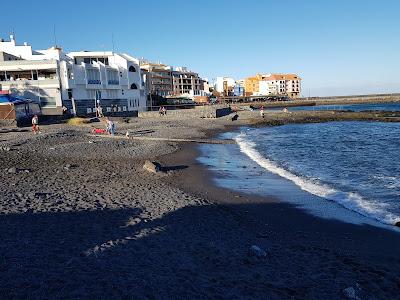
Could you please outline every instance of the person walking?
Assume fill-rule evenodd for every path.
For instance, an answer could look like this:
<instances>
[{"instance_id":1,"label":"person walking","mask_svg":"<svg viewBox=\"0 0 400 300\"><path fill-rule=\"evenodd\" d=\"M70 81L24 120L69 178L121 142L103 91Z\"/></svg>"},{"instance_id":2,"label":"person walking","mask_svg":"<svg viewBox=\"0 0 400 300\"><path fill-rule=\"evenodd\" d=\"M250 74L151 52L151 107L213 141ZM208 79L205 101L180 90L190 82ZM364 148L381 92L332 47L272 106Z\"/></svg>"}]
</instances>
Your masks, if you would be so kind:
<instances>
[{"instance_id":1,"label":"person walking","mask_svg":"<svg viewBox=\"0 0 400 300\"><path fill-rule=\"evenodd\" d=\"M115 134L115 126L114 122L107 117L106 116L107 127L107 131L110 135L114 136Z\"/></svg>"},{"instance_id":2,"label":"person walking","mask_svg":"<svg viewBox=\"0 0 400 300\"><path fill-rule=\"evenodd\" d=\"M39 132L38 120L38 116L36 115L34 115L32 119L32 130L34 134L38 134Z\"/></svg>"}]
</instances>

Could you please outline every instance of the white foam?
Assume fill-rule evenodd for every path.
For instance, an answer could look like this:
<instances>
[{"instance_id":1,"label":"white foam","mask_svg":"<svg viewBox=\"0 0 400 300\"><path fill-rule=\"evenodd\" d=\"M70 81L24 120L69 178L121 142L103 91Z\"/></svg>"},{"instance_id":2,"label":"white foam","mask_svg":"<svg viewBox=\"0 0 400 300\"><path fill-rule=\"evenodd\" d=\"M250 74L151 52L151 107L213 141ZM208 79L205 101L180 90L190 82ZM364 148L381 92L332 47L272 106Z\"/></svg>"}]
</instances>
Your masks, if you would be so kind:
<instances>
[{"instance_id":1,"label":"white foam","mask_svg":"<svg viewBox=\"0 0 400 300\"><path fill-rule=\"evenodd\" d=\"M255 144L245 139L246 134L241 132L235 139L239 146L241 152L247 155L251 159L259 165L272 173L276 174L291 181L303 190L314 195L333 201L348 209L356 212L364 216L372 218L386 224L392 225L399 221L400 221L400 216L396 215L385 210L388 204L381 203L371 200L366 200L361 196L355 192L342 192L321 183L316 180L300 177L286 170L267 158L266 158L255 149Z\"/></svg>"}]
</instances>

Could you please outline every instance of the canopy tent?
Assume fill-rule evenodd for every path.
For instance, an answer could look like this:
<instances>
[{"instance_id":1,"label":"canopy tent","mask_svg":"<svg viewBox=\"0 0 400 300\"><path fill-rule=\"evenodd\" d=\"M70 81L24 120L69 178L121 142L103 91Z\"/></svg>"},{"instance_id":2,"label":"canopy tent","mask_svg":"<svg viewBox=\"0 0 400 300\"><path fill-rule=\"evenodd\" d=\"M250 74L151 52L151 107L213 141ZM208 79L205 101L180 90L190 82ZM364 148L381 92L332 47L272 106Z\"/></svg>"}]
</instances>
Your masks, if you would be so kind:
<instances>
[{"instance_id":1,"label":"canopy tent","mask_svg":"<svg viewBox=\"0 0 400 300\"><path fill-rule=\"evenodd\" d=\"M37 115L41 114L41 110L39 104L29 99L18 97L12 96L6 93L0 93L0 120L16 120L18 124L28 121L33 115Z\"/></svg>"}]
</instances>

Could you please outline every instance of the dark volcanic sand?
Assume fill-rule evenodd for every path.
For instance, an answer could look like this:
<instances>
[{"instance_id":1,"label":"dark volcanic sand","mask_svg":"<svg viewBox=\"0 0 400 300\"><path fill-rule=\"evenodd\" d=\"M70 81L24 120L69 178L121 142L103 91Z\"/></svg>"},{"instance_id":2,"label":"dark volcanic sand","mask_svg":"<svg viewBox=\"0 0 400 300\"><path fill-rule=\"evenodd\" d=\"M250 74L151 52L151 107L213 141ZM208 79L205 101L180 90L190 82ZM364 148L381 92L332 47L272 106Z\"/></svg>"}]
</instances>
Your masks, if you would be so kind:
<instances>
[{"instance_id":1,"label":"dark volcanic sand","mask_svg":"<svg viewBox=\"0 0 400 300\"><path fill-rule=\"evenodd\" d=\"M11 151L0 150L0 298L75 298L178 299L223 298L274 299L343 299L342 289L352 286L363 299L399 299L400 281L400 234L369 226L350 225L336 221L323 220L276 200L245 196L210 185L210 174L194 161L195 149L186 145L182 151L160 158L172 170L166 174L153 175L142 170L144 160L173 152L180 146L175 143L101 140L90 143L83 130L53 128L43 135L33 136L28 133L0 133L0 147L10 147ZM192 120L178 122L166 120L162 122L145 123L146 130L154 130L154 136L202 136L198 129L210 129L215 126L209 120L197 123ZM249 255L250 245L257 245L268 252L266 257L259 258ZM21 169L17 174L7 172L13 166ZM144 125L139 123L131 125L137 129Z\"/></svg>"}]
</instances>

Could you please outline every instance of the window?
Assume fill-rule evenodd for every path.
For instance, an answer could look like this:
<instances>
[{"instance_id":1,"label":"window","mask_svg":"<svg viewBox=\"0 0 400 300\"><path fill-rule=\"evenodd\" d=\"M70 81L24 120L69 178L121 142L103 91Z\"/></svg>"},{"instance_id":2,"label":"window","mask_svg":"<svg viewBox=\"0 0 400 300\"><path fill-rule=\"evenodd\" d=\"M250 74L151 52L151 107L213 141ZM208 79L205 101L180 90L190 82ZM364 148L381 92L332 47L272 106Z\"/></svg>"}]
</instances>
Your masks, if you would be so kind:
<instances>
[{"instance_id":1,"label":"window","mask_svg":"<svg viewBox=\"0 0 400 300\"><path fill-rule=\"evenodd\" d=\"M134 66L130 66L129 68L129 72L136 72L136 70Z\"/></svg>"},{"instance_id":2,"label":"window","mask_svg":"<svg viewBox=\"0 0 400 300\"><path fill-rule=\"evenodd\" d=\"M108 84L111 85L119 85L119 81L118 72L117 70L109 69L107 71Z\"/></svg>"},{"instance_id":3,"label":"window","mask_svg":"<svg viewBox=\"0 0 400 300\"><path fill-rule=\"evenodd\" d=\"M44 107L56 107L56 99L53 97L41 97L40 100L41 106Z\"/></svg>"},{"instance_id":4,"label":"window","mask_svg":"<svg viewBox=\"0 0 400 300\"><path fill-rule=\"evenodd\" d=\"M134 82L131 86L131 89L137 89L137 86Z\"/></svg>"},{"instance_id":5,"label":"window","mask_svg":"<svg viewBox=\"0 0 400 300\"><path fill-rule=\"evenodd\" d=\"M86 70L87 82L89 84L101 84L100 76L100 72L99 69L88 69Z\"/></svg>"}]
</instances>

